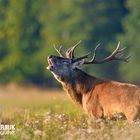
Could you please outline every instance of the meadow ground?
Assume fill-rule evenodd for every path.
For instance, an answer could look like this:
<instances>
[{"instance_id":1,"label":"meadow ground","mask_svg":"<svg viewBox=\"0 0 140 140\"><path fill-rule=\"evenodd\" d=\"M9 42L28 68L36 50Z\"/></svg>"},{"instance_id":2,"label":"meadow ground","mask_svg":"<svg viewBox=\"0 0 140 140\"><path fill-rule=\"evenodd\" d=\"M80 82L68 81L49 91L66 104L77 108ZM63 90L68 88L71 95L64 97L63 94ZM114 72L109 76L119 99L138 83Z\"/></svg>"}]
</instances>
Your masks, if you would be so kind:
<instances>
[{"instance_id":1,"label":"meadow ground","mask_svg":"<svg viewBox=\"0 0 140 140\"><path fill-rule=\"evenodd\" d=\"M110 121L98 123L95 125L88 125L88 118L85 113L81 110L72 103L64 92L60 90L52 90L42 89L30 87L18 87L14 85L10 85L6 86L0 86L0 124L8 124L15 125L15 131L13 134L5 135L0 134L0 138L8 140L140 140L140 121L132 122L134 123L129 124L125 121L119 119L115 121ZM1 129L0 132L1 133Z\"/></svg>"}]
</instances>

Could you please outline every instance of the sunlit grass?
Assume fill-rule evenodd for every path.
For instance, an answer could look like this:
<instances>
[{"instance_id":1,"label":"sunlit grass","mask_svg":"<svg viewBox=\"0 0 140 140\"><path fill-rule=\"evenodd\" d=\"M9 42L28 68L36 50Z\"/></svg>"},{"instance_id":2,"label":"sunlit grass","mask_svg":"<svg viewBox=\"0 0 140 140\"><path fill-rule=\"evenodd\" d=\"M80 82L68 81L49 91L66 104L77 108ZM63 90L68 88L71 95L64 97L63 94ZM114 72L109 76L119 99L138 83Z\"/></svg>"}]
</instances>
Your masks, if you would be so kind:
<instances>
[{"instance_id":1,"label":"sunlit grass","mask_svg":"<svg viewBox=\"0 0 140 140\"><path fill-rule=\"evenodd\" d=\"M37 140L59 140L76 139L83 140L87 139L92 140L92 139L111 140L113 139L118 140L130 139L131 140L135 139L138 140L140 139L140 123L139 121L129 124L125 121L121 120L102 122L95 125L88 125L88 118L86 114L80 109L71 102L65 93L59 90L51 90L32 88L17 88L19 87L14 88L0 87L0 120L1 124L16 124L16 132L12 135L8 135L0 136L7 140L7 139L18 140L23 140L21 139L30 140L32 139Z\"/></svg>"}]
</instances>

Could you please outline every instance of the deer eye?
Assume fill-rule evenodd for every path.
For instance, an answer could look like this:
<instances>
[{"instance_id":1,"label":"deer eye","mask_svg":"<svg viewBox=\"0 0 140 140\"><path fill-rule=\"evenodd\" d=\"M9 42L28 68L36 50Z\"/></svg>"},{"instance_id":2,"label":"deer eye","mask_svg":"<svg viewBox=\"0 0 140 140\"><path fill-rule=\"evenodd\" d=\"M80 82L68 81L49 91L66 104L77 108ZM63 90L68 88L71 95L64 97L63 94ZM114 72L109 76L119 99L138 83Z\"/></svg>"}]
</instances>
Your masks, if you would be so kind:
<instances>
[{"instance_id":1,"label":"deer eye","mask_svg":"<svg viewBox=\"0 0 140 140\"><path fill-rule=\"evenodd\" d=\"M62 61L63 64L69 64L69 62L67 61Z\"/></svg>"}]
</instances>

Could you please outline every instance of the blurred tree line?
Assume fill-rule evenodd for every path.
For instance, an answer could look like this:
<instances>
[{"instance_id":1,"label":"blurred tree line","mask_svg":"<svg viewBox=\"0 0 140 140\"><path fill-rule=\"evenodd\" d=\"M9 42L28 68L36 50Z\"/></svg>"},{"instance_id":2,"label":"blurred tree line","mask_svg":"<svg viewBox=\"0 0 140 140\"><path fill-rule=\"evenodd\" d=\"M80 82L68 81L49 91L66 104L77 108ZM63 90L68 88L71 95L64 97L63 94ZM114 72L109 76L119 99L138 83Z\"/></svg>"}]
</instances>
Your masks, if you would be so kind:
<instances>
[{"instance_id":1,"label":"blurred tree line","mask_svg":"<svg viewBox=\"0 0 140 140\"><path fill-rule=\"evenodd\" d=\"M135 1L127 0L107 0L105 1L99 0L32 0L0 0L0 83L14 82L27 84L30 83L41 85L56 86L56 83L51 73L46 70L47 62L47 56L50 54L56 54L53 47L53 43L57 46L63 45L64 51L69 47L75 44L80 40L82 40L81 46L77 50L77 54L78 56L90 51L99 43L101 43L101 48L97 52L98 58L106 57L116 46L120 39L122 47L127 47L128 53L132 54L133 56L128 64L124 63L113 62L108 64L88 66L84 67L85 71L97 76L115 79L116 80L122 80L134 82L139 84L139 72L140 68L139 63L140 56L138 46L140 45L139 34L140 36L139 27L140 14L139 7L140 1L136 0Z\"/></svg>"}]
</instances>

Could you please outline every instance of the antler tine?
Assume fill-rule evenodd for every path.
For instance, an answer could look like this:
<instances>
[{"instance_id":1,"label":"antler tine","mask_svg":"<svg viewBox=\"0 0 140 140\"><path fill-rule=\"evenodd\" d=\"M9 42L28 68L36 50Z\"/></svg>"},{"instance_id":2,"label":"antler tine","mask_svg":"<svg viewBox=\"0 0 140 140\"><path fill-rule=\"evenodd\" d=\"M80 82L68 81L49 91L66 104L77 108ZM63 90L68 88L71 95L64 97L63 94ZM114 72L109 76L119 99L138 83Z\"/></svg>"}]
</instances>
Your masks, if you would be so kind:
<instances>
[{"instance_id":1,"label":"antler tine","mask_svg":"<svg viewBox=\"0 0 140 140\"><path fill-rule=\"evenodd\" d=\"M75 59L74 58L74 51L77 46L81 43L81 40L72 47L67 50L66 53L67 58Z\"/></svg>"},{"instance_id":2,"label":"antler tine","mask_svg":"<svg viewBox=\"0 0 140 140\"><path fill-rule=\"evenodd\" d=\"M101 45L99 43L95 48L93 52L93 56L91 60L89 62L93 63L92 62L96 59L96 52L97 48Z\"/></svg>"},{"instance_id":3,"label":"antler tine","mask_svg":"<svg viewBox=\"0 0 140 140\"><path fill-rule=\"evenodd\" d=\"M110 55L102 60L99 61L95 60L95 58L90 61L83 63L86 64L100 64L108 62L114 60L118 60L126 62L128 62L128 59L131 57L129 56L124 57L124 55L122 55L118 57L116 55L121 53L126 49L124 48L120 49L120 42L118 42L118 44L116 48L111 54L112 55Z\"/></svg>"},{"instance_id":4,"label":"antler tine","mask_svg":"<svg viewBox=\"0 0 140 140\"><path fill-rule=\"evenodd\" d=\"M125 55L125 61L128 62L129 62L129 57L130 59L131 55L127 55L126 57Z\"/></svg>"},{"instance_id":5,"label":"antler tine","mask_svg":"<svg viewBox=\"0 0 140 140\"><path fill-rule=\"evenodd\" d=\"M54 48L58 53L61 57L65 57L63 53L62 52L62 46L59 47L59 51L56 47L54 43Z\"/></svg>"},{"instance_id":6,"label":"antler tine","mask_svg":"<svg viewBox=\"0 0 140 140\"><path fill-rule=\"evenodd\" d=\"M124 51L125 48L120 49L120 42L118 42L118 44L116 48L112 53L112 54L107 57L104 59L96 63L103 63L108 62L112 60L118 60L125 61L126 63L126 58L129 59L126 57L122 57L124 56L117 57L116 55Z\"/></svg>"},{"instance_id":7,"label":"antler tine","mask_svg":"<svg viewBox=\"0 0 140 140\"><path fill-rule=\"evenodd\" d=\"M122 55L118 57L117 56L115 60L120 60L121 61L128 62L128 61L131 56L130 55L126 56L124 55Z\"/></svg>"},{"instance_id":8,"label":"antler tine","mask_svg":"<svg viewBox=\"0 0 140 140\"><path fill-rule=\"evenodd\" d=\"M69 48L66 52L66 57L69 58L70 58L70 54L71 48Z\"/></svg>"},{"instance_id":9,"label":"antler tine","mask_svg":"<svg viewBox=\"0 0 140 140\"><path fill-rule=\"evenodd\" d=\"M98 44L93 51L90 52L83 56L76 59L74 60L77 61L78 61L82 59L86 58L91 54L93 53L92 60L91 58L90 62L93 61L94 61L96 53L97 48L101 45L99 44ZM86 62L85 61L85 63L86 63Z\"/></svg>"},{"instance_id":10,"label":"antler tine","mask_svg":"<svg viewBox=\"0 0 140 140\"><path fill-rule=\"evenodd\" d=\"M125 49L123 48L124 49L120 49L120 41L119 41L117 46L115 50L114 50L110 56L111 57L112 57L121 52Z\"/></svg>"},{"instance_id":11,"label":"antler tine","mask_svg":"<svg viewBox=\"0 0 140 140\"><path fill-rule=\"evenodd\" d=\"M81 40L79 40L79 42L74 45L71 49L74 50L81 42Z\"/></svg>"},{"instance_id":12,"label":"antler tine","mask_svg":"<svg viewBox=\"0 0 140 140\"><path fill-rule=\"evenodd\" d=\"M100 43L99 43L92 52L88 53L89 56L93 51L93 55L90 61L85 61L84 64L90 64L94 62L96 58L96 51L98 48L99 46L100 48Z\"/></svg>"},{"instance_id":13,"label":"antler tine","mask_svg":"<svg viewBox=\"0 0 140 140\"><path fill-rule=\"evenodd\" d=\"M118 50L118 52L122 52L127 48L125 47L123 48Z\"/></svg>"},{"instance_id":14,"label":"antler tine","mask_svg":"<svg viewBox=\"0 0 140 140\"><path fill-rule=\"evenodd\" d=\"M91 52L87 54L74 60L74 61L78 61L86 58L91 54Z\"/></svg>"},{"instance_id":15,"label":"antler tine","mask_svg":"<svg viewBox=\"0 0 140 140\"><path fill-rule=\"evenodd\" d=\"M64 54L62 52L62 44L59 48L59 51L64 58Z\"/></svg>"}]
</instances>

